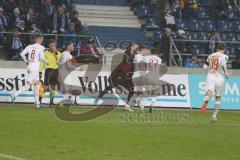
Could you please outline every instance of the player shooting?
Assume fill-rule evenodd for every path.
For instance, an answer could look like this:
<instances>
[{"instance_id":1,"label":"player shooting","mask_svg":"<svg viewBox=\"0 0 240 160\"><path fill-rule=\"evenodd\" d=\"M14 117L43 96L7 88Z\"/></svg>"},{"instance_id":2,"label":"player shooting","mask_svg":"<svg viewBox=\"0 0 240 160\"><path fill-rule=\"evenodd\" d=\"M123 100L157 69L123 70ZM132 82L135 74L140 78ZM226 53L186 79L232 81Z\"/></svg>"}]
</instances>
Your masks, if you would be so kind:
<instances>
[{"instance_id":1,"label":"player shooting","mask_svg":"<svg viewBox=\"0 0 240 160\"><path fill-rule=\"evenodd\" d=\"M134 85L132 80L133 72L134 74L134 69L133 62L135 54L137 54L138 49L138 45L134 43L131 43L125 52L123 56L123 60L122 61L112 72L109 78L110 83L111 82L109 86L104 89L99 95L97 99L96 99L94 103L97 104L99 100L101 100L104 95L106 94L112 89L119 86L123 86L125 89L129 91L128 95L127 102L128 103L134 93ZM129 111L132 111L129 105L126 104L125 109Z\"/></svg>"}]
</instances>

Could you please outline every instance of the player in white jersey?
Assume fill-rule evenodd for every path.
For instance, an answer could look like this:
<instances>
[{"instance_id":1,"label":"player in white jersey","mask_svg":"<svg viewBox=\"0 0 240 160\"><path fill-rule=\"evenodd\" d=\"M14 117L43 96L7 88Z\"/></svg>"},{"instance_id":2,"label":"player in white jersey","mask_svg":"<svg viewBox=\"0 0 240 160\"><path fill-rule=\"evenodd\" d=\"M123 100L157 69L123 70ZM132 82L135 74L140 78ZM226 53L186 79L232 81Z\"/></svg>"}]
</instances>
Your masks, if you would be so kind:
<instances>
[{"instance_id":1,"label":"player in white jersey","mask_svg":"<svg viewBox=\"0 0 240 160\"><path fill-rule=\"evenodd\" d=\"M141 77L145 74L146 70L145 72L144 57L145 54L149 54L150 51L144 47L140 47L139 52L136 54L135 54L133 62L134 62L134 71L132 79L133 77L134 90L135 94L132 98L142 110L144 106L141 105L141 99L140 94L143 92L144 88L144 83L145 83L144 79L140 78ZM130 108L130 106L128 104L124 107L126 108Z\"/></svg>"},{"instance_id":2,"label":"player in white jersey","mask_svg":"<svg viewBox=\"0 0 240 160\"><path fill-rule=\"evenodd\" d=\"M133 78L134 78L134 84L137 91L138 92L151 91L157 88L155 87L158 86L158 82L159 82L158 78L160 67L162 60L156 54L156 50L142 49L139 54L136 55L134 60L136 64L135 65L135 70ZM143 109L144 109L144 107L141 102L141 98L140 96L136 98L136 101L140 108ZM153 101L151 103L152 106L154 103L154 98Z\"/></svg>"},{"instance_id":3,"label":"player in white jersey","mask_svg":"<svg viewBox=\"0 0 240 160\"><path fill-rule=\"evenodd\" d=\"M147 65L146 66L147 76L148 74L146 81L146 87L145 85L146 91L152 92L154 93L154 92L160 85L159 77L160 67L162 63L162 61L160 57L156 54L156 50L152 50L151 53L151 55L144 56L144 61ZM156 98L153 97L155 96L154 94L151 100L153 100L150 103L150 111L152 110L152 106L156 103Z\"/></svg>"},{"instance_id":4,"label":"player in white jersey","mask_svg":"<svg viewBox=\"0 0 240 160\"><path fill-rule=\"evenodd\" d=\"M206 63L204 68L209 70L208 73L206 81L206 91L202 108L202 112L206 112L206 109L208 105L208 103L211 97L212 93L215 93L215 105L211 120L212 122L216 122L217 120L217 115L220 109L221 99L221 95L224 88L225 80L226 79L228 78L227 65L228 56L224 54L226 48L225 44L222 43L218 45L217 52L210 55L209 56Z\"/></svg>"},{"instance_id":5,"label":"player in white jersey","mask_svg":"<svg viewBox=\"0 0 240 160\"><path fill-rule=\"evenodd\" d=\"M20 55L27 65L27 69L28 75L26 80L27 82L25 86L21 87L19 91L17 91L11 95L12 101L14 104L15 102L15 100L18 95L29 90L30 89L33 84L34 86L34 97L36 106L39 108L42 106L40 106L39 97L39 84L40 86L39 79L39 73L40 63L42 60L48 63L46 59L45 60L44 52L45 48L40 44L42 44L44 39L43 37L44 36L39 34L35 36L35 44L30 45L25 48Z\"/></svg>"},{"instance_id":6,"label":"player in white jersey","mask_svg":"<svg viewBox=\"0 0 240 160\"><path fill-rule=\"evenodd\" d=\"M61 89L64 95L65 99L66 100L70 100L71 98L70 93L68 93L66 87L64 83L64 81L67 75L66 76L66 72L68 75L68 72L67 63L72 62L70 61L74 58L73 57L71 54L72 51L74 51L74 44L72 42L68 42L66 46L66 50L62 53L58 62L59 66L59 77Z\"/></svg>"}]
</instances>

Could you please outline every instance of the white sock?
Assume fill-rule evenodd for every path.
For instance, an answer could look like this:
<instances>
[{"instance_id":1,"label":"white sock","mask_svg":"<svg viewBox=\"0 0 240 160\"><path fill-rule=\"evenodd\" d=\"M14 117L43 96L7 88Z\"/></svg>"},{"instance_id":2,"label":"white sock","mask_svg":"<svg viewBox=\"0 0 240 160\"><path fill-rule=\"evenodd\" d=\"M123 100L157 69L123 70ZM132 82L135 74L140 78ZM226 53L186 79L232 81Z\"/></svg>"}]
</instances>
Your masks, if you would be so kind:
<instances>
[{"instance_id":1,"label":"white sock","mask_svg":"<svg viewBox=\"0 0 240 160\"><path fill-rule=\"evenodd\" d=\"M204 98L204 102L208 101L206 102L208 102L210 98L209 96L205 96Z\"/></svg>"},{"instance_id":2,"label":"white sock","mask_svg":"<svg viewBox=\"0 0 240 160\"><path fill-rule=\"evenodd\" d=\"M30 86L28 85L24 85L26 86L23 86L19 89L21 90L16 91L13 95L16 97L23 93L28 91L30 88Z\"/></svg>"},{"instance_id":3,"label":"white sock","mask_svg":"<svg viewBox=\"0 0 240 160\"><path fill-rule=\"evenodd\" d=\"M40 105L39 96L39 86L40 88L39 84L35 84L34 87L34 95L35 103L36 105Z\"/></svg>"},{"instance_id":4,"label":"white sock","mask_svg":"<svg viewBox=\"0 0 240 160\"><path fill-rule=\"evenodd\" d=\"M213 112L212 117L216 118L218 113L220 109L220 102L215 102L215 107Z\"/></svg>"}]
</instances>

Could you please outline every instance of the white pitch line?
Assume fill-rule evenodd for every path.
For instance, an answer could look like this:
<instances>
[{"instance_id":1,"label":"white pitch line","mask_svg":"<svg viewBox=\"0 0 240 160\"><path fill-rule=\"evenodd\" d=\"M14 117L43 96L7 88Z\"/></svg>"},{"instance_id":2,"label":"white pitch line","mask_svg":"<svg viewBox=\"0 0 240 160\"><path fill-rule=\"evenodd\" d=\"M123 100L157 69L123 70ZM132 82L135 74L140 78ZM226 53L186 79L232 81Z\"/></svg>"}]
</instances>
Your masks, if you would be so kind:
<instances>
[{"instance_id":1,"label":"white pitch line","mask_svg":"<svg viewBox=\"0 0 240 160\"><path fill-rule=\"evenodd\" d=\"M22 158L21 158L9 155L3 154L0 153L0 157L14 160L27 160Z\"/></svg>"}]
</instances>

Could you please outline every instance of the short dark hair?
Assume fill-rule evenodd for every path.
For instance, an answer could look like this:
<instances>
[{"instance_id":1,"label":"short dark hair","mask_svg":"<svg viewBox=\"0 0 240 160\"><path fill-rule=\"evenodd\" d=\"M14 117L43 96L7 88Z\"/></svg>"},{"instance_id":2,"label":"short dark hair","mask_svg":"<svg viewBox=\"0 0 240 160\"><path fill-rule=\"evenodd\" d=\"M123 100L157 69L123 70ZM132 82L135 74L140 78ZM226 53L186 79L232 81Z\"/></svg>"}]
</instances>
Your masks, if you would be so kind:
<instances>
[{"instance_id":1,"label":"short dark hair","mask_svg":"<svg viewBox=\"0 0 240 160\"><path fill-rule=\"evenodd\" d=\"M220 50L225 50L226 48L226 44L224 43L219 43L217 49Z\"/></svg>"},{"instance_id":2,"label":"short dark hair","mask_svg":"<svg viewBox=\"0 0 240 160\"><path fill-rule=\"evenodd\" d=\"M55 43L57 42L53 39L50 39L48 43L49 46L51 43Z\"/></svg>"},{"instance_id":3,"label":"short dark hair","mask_svg":"<svg viewBox=\"0 0 240 160\"><path fill-rule=\"evenodd\" d=\"M70 41L66 43L66 49L69 45L73 45L73 42Z\"/></svg>"}]
</instances>

